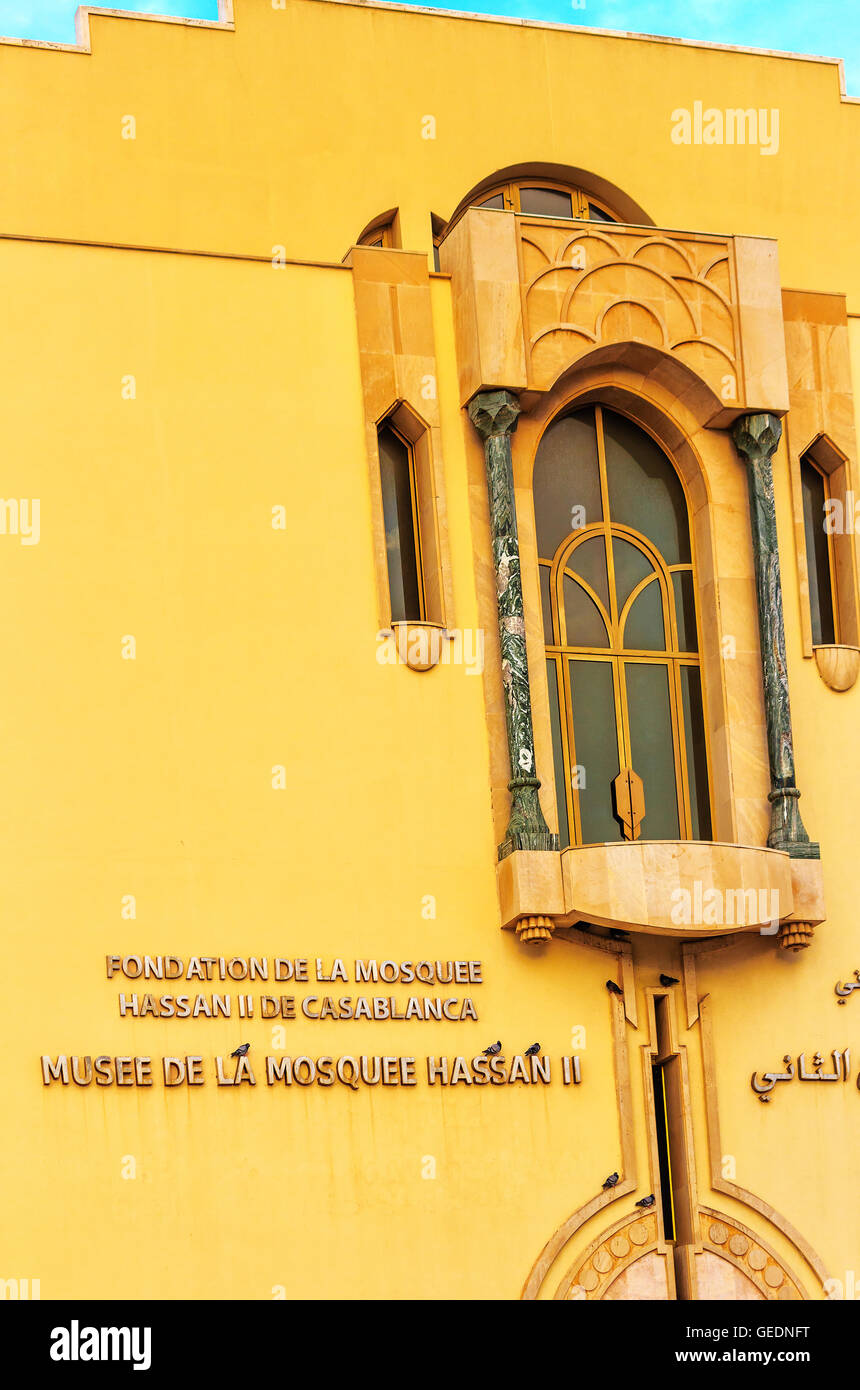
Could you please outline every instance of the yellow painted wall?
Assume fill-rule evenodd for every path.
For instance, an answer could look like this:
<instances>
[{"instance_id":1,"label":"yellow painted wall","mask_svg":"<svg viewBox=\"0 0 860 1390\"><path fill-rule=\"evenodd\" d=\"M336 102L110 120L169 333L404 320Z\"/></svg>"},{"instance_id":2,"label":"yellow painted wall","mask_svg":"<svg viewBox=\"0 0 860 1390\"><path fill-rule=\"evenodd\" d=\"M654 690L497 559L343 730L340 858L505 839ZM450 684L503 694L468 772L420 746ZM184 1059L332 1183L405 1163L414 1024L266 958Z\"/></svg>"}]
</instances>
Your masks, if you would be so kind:
<instances>
[{"instance_id":1,"label":"yellow painted wall","mask_svg":"<svg viewBox=\"0 0 860 1390\"><path fill-rule=\"evenodd\" d=\"M213 251L336 262L374 214L399 205L404 248L428 249L430 211L447 216L472 186L498 168L536 159L585 167L619 185L662 226L779 237L783 284L842 293L860 311L856 240L860 193L846 173L860 113L839 99L836 68L822 64L301 0L281 10L237 0L235 33L95 16L90 56L0 45L0 98L5 170L0 197L0 431L3 495L41 498L40 545L0 536L2 939L0 1085L9 1122L0 1158L0 1186L12 1195L0 1237L0 1278L40 1278L43 1297L269 1298L279 1284L289 1297L515 1297L549 1235L620 1163L605 955L559 941L531 956L499 930L484 683L454 665L425 676L378 664L370 507L352 282L348 269L54 244L60 238ZM798 775L806 829L822 846L829 917L810 950L788 958L759 937L700 966L700 991L712 993L724 1148L737 1159L737 1177L797 1225L837 1279L859 1266L857 1087L786 1089L766 1107L751 1095L749 1073L777 1067L784 1052L850 1046L860 1066L860 998L838 1008L832 986L860 964L855 898L858 689L835 696L802 657L787 471L779 462L777 496ZM267 1022L120 1020L103 959L110 952L483 960L486 983L473 989L479 1023L288 1023L289 1053L473 1054L499 1036L510 1053L537 1039L554 1059L573 1049L583 1056L582 1087L269 1092L258 1060L256 1089L43 1089L39 1054L223 1054L247 1039L256 1060L272 1050ZM432 290L456 622L478 624L472 533L449 282L437 278ZM781 155L670 143L670 111L694 102L781 108ZM649 941L637 948L642 986L680 968L676 946ZM700 1197L755 1225L754 1213L708 1193L701 1085L694 1100ZM642 1118L640 1032L629 1031L642 1196L650 1190ZM801 1272L793 1247L761 1222L757 1229ZM582 1246L622 1212L613 1208L582 1232ZM137 896L137 921L120 919L122 895ZM686 1034L694 1080L700 1067L697 1032ZM289 789L272 790L274 764L288 766ZM120 139L125 114L137 117L137 140ZM275 505L287 505L286 531L270 526ZM137 638L137 660L120 659L126 634ZM426 114L436 116L436 141L420 139ZM436 920L421 917L424 895L436 897ZM125 1155L138 1161L136 1180L121 1177Z\"/></svg>"}]
</instances>

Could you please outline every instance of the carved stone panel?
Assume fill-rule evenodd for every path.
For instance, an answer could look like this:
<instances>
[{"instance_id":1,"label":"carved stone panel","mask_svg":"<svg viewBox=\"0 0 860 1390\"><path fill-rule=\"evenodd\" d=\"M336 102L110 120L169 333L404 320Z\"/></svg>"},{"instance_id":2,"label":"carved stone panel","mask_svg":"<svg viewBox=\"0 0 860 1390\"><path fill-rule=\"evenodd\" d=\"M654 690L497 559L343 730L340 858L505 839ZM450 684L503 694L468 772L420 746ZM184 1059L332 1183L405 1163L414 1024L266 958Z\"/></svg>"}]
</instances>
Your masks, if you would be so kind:
<instances>
[{"instance_id":1,"label":"carved stone panel","mask_svg":"<svg viewBox=\"0 0 860 1390\"><path fill-rule=\"evenodd\" d=\"M566 366L595 347L630 340L647 343L680 359L706 381L717 398L731 405L745 400L738 326L738 292L732 239L678 234L592 223L554 223L544 219L517 218L529 383L534 389L547 390Z\"/></svg>"}]
</instances>

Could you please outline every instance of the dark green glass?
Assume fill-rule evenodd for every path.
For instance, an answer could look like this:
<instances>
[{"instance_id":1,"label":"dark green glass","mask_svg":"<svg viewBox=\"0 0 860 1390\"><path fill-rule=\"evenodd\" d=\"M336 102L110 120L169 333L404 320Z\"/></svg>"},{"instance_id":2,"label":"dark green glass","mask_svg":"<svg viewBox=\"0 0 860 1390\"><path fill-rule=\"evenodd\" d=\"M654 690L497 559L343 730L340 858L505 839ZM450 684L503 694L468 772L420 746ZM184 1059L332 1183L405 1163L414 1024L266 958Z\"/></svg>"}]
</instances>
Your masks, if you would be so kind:
<instances>
[{"instance_id":1,"label":"dark green glass","mask_svg":"<svg viewBox=\"0 0 860 1390\"><path fill-rule=\"evenodd\" d=\"M628 662L624 666L625 671L632 766L644 783L645 816L642 825L641 838L651 840L677 839L680 835L669 686L669 675L665 664Z\"/></svg>"},{"instance_id":2,"label":"dark green glass","mask_svg":"<svg viewBox=\"0 0 860 1390\"><path fill-rule=\"evenodd\" d=\"M619 841L622 837L620 825L614 815L612 784L619 771L618 751L612 666L610 662L569 659L568 663L572 702L576 763L581 769L579 796L582 844Z\"/></svg>"},{"instance_id":3,"label":"dark green glass","mask_svg":"<svg viewBox=\"0 0 860 1390\"><path fill-rule=\"evenodd\" d=\"M561 729L561 710L559 698L558 669L556 661L550 657L547 661L547 675L555 784L559 824L560 847L565 849L570 843L570 838L566 794L566 770Z\"/></svg>"},{"instance_id":4,"label":"dark green glass","mask_svg":"<svg viewBox=\"0 0 860 1390\"><path fill-rule=\"evenodd\" d=\"M545 432L537 452L534 472L533 487L538 553L541 558L551 560L562 541L574 530L574 521L578 529L602 520L597 443L593 410L589 409L557 420Z\"/></svg>"},{"instance_id":5,"label":"dark green glass","mask_svg":"<svg viewBox=\"0 0 860 1390\"><path fill-rule=\"evenodd\" d=\"M570 193L552 189L531 187L521 187L520 192L520 209L523 214L548 216L568 219L572 218L572 202Z\"/></svg>"},{"instance_id":6,"label":"dark green glass","mask_svg":"<svg viewBox=\"0 0 860 1390\"><path fill-rule=\"evenodd\" d=\"M550 589L550 565L541 563L539 569L544 637L545 644L549 646L557 644L553 632L552 615Z\"/></svg>"},{"instance_id":7,"label":"dark green glass","mask_svg":"<svg viewBox=\"0 0 860 1390\"><path fill-rule=\"evenodd\" d=\"M566 572L563 577L564 604L567 647L609 647L609 634L605 624L595 604L582 587Z\"/></svg>"},{"instance_id":8,"label":"dark green glass","mask_svg":"<svg viewBox=\"0 0 860 1390\"><path fill-rule=\"evenodd\" d=\"M698 667L682 665L680 670L691 820L691 838L695 840L710 840L712 836L708 783L707 759L700 671Z\"/></svg>"},{"instance_id":9,"label":"dark green glass","mask_svg":"<svg viewBox=\"0 0 860 1390\"><path fill-rule=\"evenodd\" d=\"M666 651L666 638L662 606L662 598L659 580L655 578L646 585L633 602L626 619L623 638L623 646L626 650L649 651Z\"/></svg>"},{"instance_id":10,"label":"dark green glass","mask_svg":"<svg viewBox=\"0 0 860 1390\"><path fill-rule=\"evenodd\" d=\"M594 591L603 604L605 609L609 612L609 590L606 560L605 540L603 535L596 535L581 543L567 558L566 569L582 577Z\"/></svg>"},{"instance_id":11,"label":"dark green glass","mask_svg":"<svg viewBox=\"0 0 860 1390\"><path fill-rule=\"evenodd\" d=\"M646 536L657 548L667 565L690 562L691 557L686 499L679 477L667 457L651 437L624 417L604 408L603 415L609 503L612 523L628 526Z\"/></svg>"},{"instance_id":12,"label":"dark green glass","mask_svg":"<svg viewBox=\"0 0 860 1390\"><path fill-rule=\"evenodd\" d=\"M824 529L826 496L824 480L818 469L807 458L801 458L801 474L810 606L812 622L813 644L835 644L835 626L828 537Z\"/></svg>"},{"instance_id":13,"label":"dark green glass","mask_svg":"<svg viewBox=\"0 0 860 1390\"><path fill-rule=\"evenodd\" d=\"M378 433L379 454L392 621L421 620L421 609L418 542L414 523L410 451L391 429L384 427Z\"/></svg>"},{"instance_id":14,"label":"dark green glass","mask_svg":"<svg viewBox=\"0 0 860 1390\"><path fill-rule=\"evenodd\" d=\"M684 652L698 652L695 604L695 595L692 571L675 571L671 576L674 588L676 621L678 632L678 650Z\"/></svg>"},{"instance_id":15,"label":"dark green glass","mask_svg":"<svg viewBox=\"0 0 860 1390\"><path fill-rule=\"evenodd\" d=\"M627 599L637 584L649 574L654 572L654 566L640 548L627 541L613 536L613 560L615 572L616 593L619 615Z\"/></svg>"},{"instance_id":16,"label":"dark green glass","mask_svg":"<svg viewBox=\"0 0 860 1390\"><path fill-rule=\"evenodd\" d=\"M588 207L589 219L592 220L615 224L616 220L597 206L589 202Z\"/></svg>"},{"instance_id":17,"label":"dark green glass","mask_svg":"<svg viewBox=\"0 0 860 1390\"><path fill-rule=\"evenodd\" d=\"M504 194L500 192L491 196L485 200L474 205L483 208L504 209L505 206Z\"/></svg>"}]
</instances>

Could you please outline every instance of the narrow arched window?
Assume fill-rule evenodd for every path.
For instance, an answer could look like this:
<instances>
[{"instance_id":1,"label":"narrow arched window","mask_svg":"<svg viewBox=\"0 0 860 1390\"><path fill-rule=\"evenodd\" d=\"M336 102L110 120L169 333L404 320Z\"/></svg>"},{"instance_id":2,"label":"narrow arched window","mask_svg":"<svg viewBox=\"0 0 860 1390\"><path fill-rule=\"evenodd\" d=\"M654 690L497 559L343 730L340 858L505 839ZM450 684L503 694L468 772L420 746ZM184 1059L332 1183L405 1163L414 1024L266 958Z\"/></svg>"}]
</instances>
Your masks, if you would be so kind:
<instances>
[{"instance_id":1,"label":"narrow arched window","mask_svg":"<svg viewBox=\"0 0 860 1390\"><path fill-rule=\"evenodd\" d=\"M414 454L412 446L388 423L378 429L378 447L392 622L424 620L425 614Z\"/></svg>"},{"instance_id":2,"label":"narrow arched window","mask_svg":"<svg viewBox=\"0 0 860 1390\"><path fill-rule=\"evenodd\" d=\"M586 844L626 839L710 839L711 817L694 580L687 501L675 467L651 436L617 413L597 405L554 420L542 439L535 464L534 498L559 825L562 844Z\"/></svg>"},{"instance_id":3,"label":"narrow arched window","mask_svg":"<svg viewBox=\"0 0 860 1390\"><path fill-rule=\"evenodd\" d=\"M832 530L827 528L827 504L830 499L829 480L807 453L801 457L800 466L810 608L813 645L829 645L839 642L838 606L836 601L835 560Z\"/></svg>"}]
</instances>

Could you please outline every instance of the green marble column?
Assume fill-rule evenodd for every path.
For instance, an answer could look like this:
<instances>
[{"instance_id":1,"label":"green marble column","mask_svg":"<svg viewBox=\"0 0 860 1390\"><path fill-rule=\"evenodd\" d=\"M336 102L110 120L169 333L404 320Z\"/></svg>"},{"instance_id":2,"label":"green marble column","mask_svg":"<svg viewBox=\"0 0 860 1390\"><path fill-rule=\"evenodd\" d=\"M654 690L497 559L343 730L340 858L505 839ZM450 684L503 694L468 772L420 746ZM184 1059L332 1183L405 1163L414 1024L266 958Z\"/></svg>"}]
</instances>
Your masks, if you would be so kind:
<instances>
[{"instance_id":1,"label":"green marble column","mask_svg":"<svg viewBox=\"0 0 860 1390\"><path fill-rule=\"evenodd\" d=\"M772 460L782 434L779 418L766 413L741 416L731 429L736 448L747 463L767 730L771 786L769 795L772 811L768 845L799 858L820 858L819 846L810 841L800 816L798 801L800 793L796 786L785 646L780 568L777 538Z\"/></svg>"},{"instance_id":2,"label":"green marble column","mask_svg":"<svg viewBox=\"0 0 860 1390\"><path fill-rule=\"evenodd\" d=\"M507 832L498 852L501 859L515 850L559 850L559 839L547 827L539 802L538 791L541 784L536 769L512 468L511 439L521 409L515 395L507 391L489 391L478 394L469 405L468 414L484 443L498 607L499 629L508 744L512 774L510 782L511 808Z\"/></svg>"}]
</instances>

